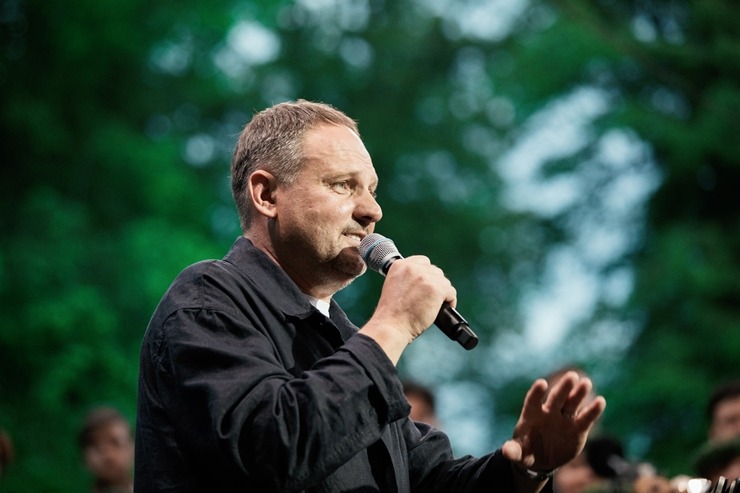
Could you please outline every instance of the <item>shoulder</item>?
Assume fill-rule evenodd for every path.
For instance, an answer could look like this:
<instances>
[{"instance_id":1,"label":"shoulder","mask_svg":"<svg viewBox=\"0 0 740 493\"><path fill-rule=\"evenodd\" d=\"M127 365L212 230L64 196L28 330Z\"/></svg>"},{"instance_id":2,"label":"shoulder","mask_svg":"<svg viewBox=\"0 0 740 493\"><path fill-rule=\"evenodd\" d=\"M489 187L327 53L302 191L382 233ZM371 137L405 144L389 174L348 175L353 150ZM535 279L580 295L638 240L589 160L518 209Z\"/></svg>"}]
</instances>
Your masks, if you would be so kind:
<instances>
[{"instance_id":1,"label":"shoulder","mask_svg":"<svg viewBox=\"0 0 740 493\"><path fill-rule=\"evenodd\" d=\"M148 324L142 343L142 348L152 357L158 359L166 347L173 345L184 344L200 339L207 334L215 335L223 327L228 332L225 326L234 327L242 323L245 317L249 317L249 308L254 291L244 274L227 262L220 260L206 260L188 266L174 279L157 306Z\"/></svg>"},{"instance_id":2,"label":"shoulder","mask_svg":"<svg viewBox=\"0 0 740 493\"><path fill-rule=\"evenodd\" d=\"M159 306L158 310L170 311L185 308L212 308L230 298L222 295L243 289L240 287L246 283L246 276L229 263L222 260L205 260L189 266L179 273L165 293Z\"/></svg>"}]
</instances>

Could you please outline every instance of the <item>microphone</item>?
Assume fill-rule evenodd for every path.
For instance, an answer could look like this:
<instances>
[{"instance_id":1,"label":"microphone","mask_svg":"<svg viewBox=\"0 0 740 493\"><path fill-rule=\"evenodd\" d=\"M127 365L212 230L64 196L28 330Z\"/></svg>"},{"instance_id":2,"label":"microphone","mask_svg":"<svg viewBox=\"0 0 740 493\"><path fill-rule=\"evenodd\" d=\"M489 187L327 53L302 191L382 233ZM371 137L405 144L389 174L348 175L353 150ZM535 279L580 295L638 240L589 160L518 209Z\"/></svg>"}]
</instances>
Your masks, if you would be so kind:
<instances>
[{"instance_id":1,"label":"microphone","mask_svg":"<svg viewBox=\"0 0 740 493\"><path fill-rule=\"evenodd\" d=\"M635 480L639 475L638 467L625 459L622 444L617 439L607 436L602 436L589 439L585 446L584 451L587 462L598 477L621 480Z\"/></svg>"},{"instance_id":2,"label":"microphone","mask_svg":"<svg viewBox=\"0 0 740 493\"><path fill-rule=\"evenodd\" d=\"M359 248L363 259L369 268L385 276L394 260L403 259L393 241L379 234L374 233L367 236L361 240ZM457 342L467 350L473 349L478 343L478 337L470 328L467 321L448 302L444 302L434 322L436 326L452 340Z\"/></svg>"}]
</instances>

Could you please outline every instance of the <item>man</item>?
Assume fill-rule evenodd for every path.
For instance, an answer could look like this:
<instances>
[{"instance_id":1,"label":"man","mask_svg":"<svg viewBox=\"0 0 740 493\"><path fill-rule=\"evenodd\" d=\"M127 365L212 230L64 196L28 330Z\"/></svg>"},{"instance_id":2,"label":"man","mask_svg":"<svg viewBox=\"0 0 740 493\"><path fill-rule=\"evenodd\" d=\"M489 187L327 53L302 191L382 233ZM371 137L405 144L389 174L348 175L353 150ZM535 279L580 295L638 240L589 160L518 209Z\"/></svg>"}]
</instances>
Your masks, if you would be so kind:
<instances>
[{"instance_id":1,"label":"man","mask_svg":"<svg viewBox=\"0 0 740 493\"><path fill-rule=\"evenodd\" d=\"M89 412L79 433L79 443L85 466L92 475L92 485L91 492L96 493L129 493L133 491L134 442L130 425L128 421L118 410L108 407L98 407Z\"/></svg>"},{"instance_id":2,"label":"man","mask_svg":"<svg viewBox=\"0 0 740 493\"><path fill-rule=\"evenodd\" d=\"M545 380L535 381L527 396L513 437L498 451L485 457L453 459L446 436L430 426L408 420L409 409L395 367L405 347L431 325L444 301L455 306L456 292L440 270L421 255L395 261L388 272L376 310L370 320L358 330L331 297L367 269L358 250L361 239L373 231L383 212L374 197L379 180L353 120L328 105L300 101L279 104L255 115L240 136L232 163L232 187L243 231L224 260L196 263L178 276L153 315L142 344L137 427L135 485L137 491L373 492L496 491L536 492L542 489L550 472L580 452L591 426L604 410L603 398L582 407L591 382L572 373L547 393Z\"/></svg>"},{"instance_id":3,"label":"man","mask_svg":"<svg viewBox=\"0 0 740 493\"><path fill-rule=\"evenodd\" d=\"M720 477L732 481L740 478L740 380L733 380L720 385L714 388L707 402L706 413L709 422L707 442L699 449L694 460L694 468L699 477L705 478L716 484Z\"/></svg>"},{"instance_id":4,"label":"man","mask_svg":"<svg viewBox=\"0 0 740 493\"><path fill-rule=\"evenodd\" d=\"M727 440L740 437L740 380L726 383L715 388L710 397L707 404L707 415L709 420L708 439L714 442Z\"/></svg>"},{"instance_id":5,"label":"man","mask_svg":"<svg viewBox=\"0 0 740 493\"><path fill-rule=\"evenodd\" d=\"M2 477L10 463L12 463L14 458L14 450L12 441L7 433L2 429L0 429L0 478Z\"/></svg>"},{"instance_id":6,"label":"man","mask_svg":"<svg viewBox=\"0 0 740 493\"><path fill-rule=\"evenodd\" d=\"M587 459L587 453L584 449L577 457L563 465L559 468L553 479L553 489L555 493L583 493L589 488L599 484L602 480L589 463Z\"/></svg>"},{"instance_id":7,"label":"man","mask_svg":"<svg viewBox=\"0 0 740 493\"><path fill-rule=\"evenodd\" d=\"M435 396L431 389L415 381L409 380L403 380L402 385L404 394L410 406L409 417L412 421L419 421L430 425L439 428L438 419L436 413L436 401Z\"/></svg>"},{"instance_id":8,"label":"man","mask_svg":"<svg viewBox=\"0 0 740 493\"><path fill-rule=\"evenodd\" d=\"M740 436L722 441L707 442L699 451L694 460L694 468L699 478L707 478L716 486L720 478L724 478L729 481L740 480Z\"/></svg>"}]
</instances>

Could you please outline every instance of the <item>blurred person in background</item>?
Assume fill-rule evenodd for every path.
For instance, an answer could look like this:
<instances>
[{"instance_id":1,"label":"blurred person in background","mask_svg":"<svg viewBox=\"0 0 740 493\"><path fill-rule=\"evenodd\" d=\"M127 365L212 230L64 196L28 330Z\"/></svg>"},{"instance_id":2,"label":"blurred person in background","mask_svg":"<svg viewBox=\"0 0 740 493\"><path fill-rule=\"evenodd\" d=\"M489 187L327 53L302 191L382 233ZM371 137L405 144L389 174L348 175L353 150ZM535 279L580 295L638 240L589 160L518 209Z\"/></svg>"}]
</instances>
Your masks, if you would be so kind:
<instances>
[{"instance_id":1,"label":"blurred person in background","mask_svg":"<svg viewBox=\"0 0 740 493\"><path fill-rule=\"evenodd\" d=\"M0 429L0 477L2 477L6 470L8 466L14 459L14 451L13 444L9 436L5 430Z\"/></svg>"},{"instance_id":2,"label":"blurred person in background","mask_svg":"<svg viewBox=\"0 0 740 493\"><path fill-rule=\"evenodd\" d=\"M621 441L613 437L602 435L589 440L585 448L585 453L588 463L599 479L584 489L584 493L671 493L671 484L668 478L658 474L653 466L646 462L636 462L627 459Z\"/></svg>"},{"instance_id":3,"label":"blurred person in background","mask_svg":"<svg viewBox=\"0 0 740 493\"><path fill-rule=\"evenodd\" d=\"M88 413L79 434L79 444L83 457L84 465L92 476L92 493L133 493L133 487L134 443L132 429L129 422L117 409L109 407L98 407Z\"/></svg>"},{"instance_id":4,"label":"blurred person in background","mask_svg":"<svg viewBox=\"0 0 740 493\"><path fill-rule=\"evenodd\" d=\"M414 421L426 423L435 427L439 427L439 422L436 413L436 399L434 393L430 388L412 380L406 380L402 381L404 394L411 408L409 418Z\"/></svg>"},{"instance_id":5,"label":"blurred person in background","mask_svg":"<svg viewBox=\"0 0 740 493\"><path fill-rule=\"evenodd\" d=\"M720 477L730 480L734 480L740 477L740 456L738 451L740 447L740 380L732 380L716 386L711 392L706 402L707 434L707 440L696 452L694 460L694 477L687 475L680 475L673 478L674 489L680 493L689 491L689 480L694 482L709 481L713 486Z\"/></svg>"},{"instance_id":6,"label":"blurred person in background","mask_svg":"<svg viewBox=\"0 0 740 493\"><path fill-rule=\"evenodd\" d=\"M724 478L731 481L740 478L740 437L727 440L708 442L705 446L700 449L694 462L695 471L699 477L709 479L713 484L717 484L720 477Z\"/></svg>"},{"instance_id":7,"label":"blurred person in background","mask_svg":"<svg viewBox=\"0 0 740 493\"><path fill-rule=\"evenodd\" d=\"M554 476L553 481L553 489L555 493L583 493L589 487L598 483L601 479L595 472L588 462L584 449L576 458L560 467ZM586 447L589 446L587 441Z\"/></svg>"},{"instance_id":8,"label":"blurred person in background","mask_svg":"<svg viewBox=\"0 0 740 493\"><path fill-rule=\"evenodd\" d=\"M709 421L708 438L711 441L720 441L740 437L740 380L735 380L719 386L714 389L708 400L706 413Z\"/></svg>"}]
</instances>

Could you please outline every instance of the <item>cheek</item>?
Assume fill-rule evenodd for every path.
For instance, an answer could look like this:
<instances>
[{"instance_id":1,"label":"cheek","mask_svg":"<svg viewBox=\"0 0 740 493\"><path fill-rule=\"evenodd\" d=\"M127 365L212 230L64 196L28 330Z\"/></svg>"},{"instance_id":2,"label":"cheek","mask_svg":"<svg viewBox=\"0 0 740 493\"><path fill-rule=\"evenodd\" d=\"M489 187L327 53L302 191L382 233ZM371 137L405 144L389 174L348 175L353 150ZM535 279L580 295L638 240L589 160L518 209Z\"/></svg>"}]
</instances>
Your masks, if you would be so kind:
<instances>
[{"instance_id":1,"label":"cheek","mask_svg":"<svg viewBox=\"0 0 740 493\"><path fill-rule=\"evenodd\" d=\"M346 203L341 203L343 204L339 204L336 208L337 213L340 215L352 214L353 210L353 208L352 204Z\"/></svg>"},{"instance_id":2,"label":"cheek","mask_svg":"<svg viewBox=\"0 0 740 493\"><path fill-rule=\"evenodd\" d=\"M297 220L301 221L305 224L319 226L330 227L337 224L343 227L352 214L352 206L344 203L332 203L327 201L326 203L316 203L299 211Z\"/></svg>"},{"instance_id":3,"label":"cheek","mask_svg":"<svg viewBox=\"0 0 740 493\"><path fill-rule=\"evenodd\" d=\"M740 478L740 459L736 459L724 472L723 476L727 478Z\"/></svg>"},{"instance_id":4,"label":"cheek","mask_svg":"<svg viewBox=\"0 0 740 493\"><path fill-rule=\"evenodd\" d=\"M84 454L84 461L87 466L92 469L97 469L102 461L102 457L100 453L95 451L86 451Z\"/></svg>"},{"instance_id":5,"label":"cheek","mask_svg":"<svg viewBox=\"0 0 740 493\"><path fill-rule=\"evenodd\" d=\"M315 234L317 230L323 229L323 225L326 221L325 214L321 213L314 208L307 208L302 213L295 217L293 223L290 227L292 229L291 233Z\"/></svg>"}]
</instances>

